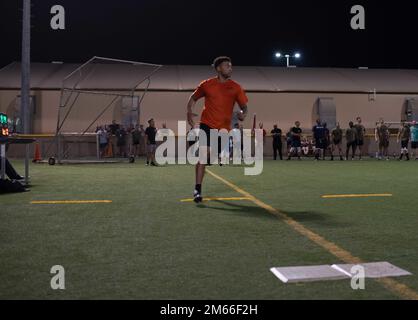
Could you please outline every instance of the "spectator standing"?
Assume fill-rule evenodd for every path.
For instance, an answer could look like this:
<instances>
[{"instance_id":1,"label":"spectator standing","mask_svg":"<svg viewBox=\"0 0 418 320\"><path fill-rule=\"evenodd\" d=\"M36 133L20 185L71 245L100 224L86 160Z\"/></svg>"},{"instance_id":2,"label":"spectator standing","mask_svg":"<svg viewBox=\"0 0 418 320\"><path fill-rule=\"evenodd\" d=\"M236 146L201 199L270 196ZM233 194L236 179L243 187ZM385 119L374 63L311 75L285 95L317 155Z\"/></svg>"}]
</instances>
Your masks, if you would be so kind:
<instances>
[{"instance_id":1,"label":"spectator standing","mask_svg":"<svg viewBox=\"0 0 418 320\"><path fill-rule=\"evenodd\" d=\"M317 119L316 124L313 128L312 130L315 142L315 160L319 160L321 156L324 158L325 151L326 145L326 129L322 124L320 119Z\"/></svg>"},{"instance_id":2,"label":"spectator standing","mask_svg":"<svg viewBox=\"0 0 418 320\"><path fill-rule=\"evenodd\" d=\"M379 151L378 156L378 160L382 160L385 156L386 160L389 160L388 152L390 135L388 126L385 124L384 119L380 119L380 120L375 130L375 139L378 144Z\"/></svg>"},{"instance_id":3,"label":"spectator standing","mask_svg":"<svg viewBox=\"0 0 418 320\"><path fill-rule=\"evenodd\" d=\"M98 129L97 133L99 142L100 157L103 158L105 154L106 149L108 145L109 140L108 139L108 133L103 126L100 126Z\"/></svg>"},{"instance_id":4,"label":"spectator standing","mask_svg":"<svg viewBox=\"0 0 418 320\"><path fill-rule=\"evenodd\" d=\"M133 129L131 134L132 136L132 156L136 157L137 155L139 158L140 152L140 148L142 137L143 139L142 134L143 134L138 124L136 124L134 129Z\"/></svg>"},{"instance_id":5,"label":"spectator standing","mask_svg":"<svg viewBox=\"0 0 418 320\"><path fill-rule=\"evenodd\" d=\"M126 147L127 143L127 132L124 127L125 126L120 126L118 130L116 131L117 145L117 146L119 150L119 156L122 157L127 157Z\"/></svg>"},{"instance_id":6,"label":"spectator standing","mask_svg":"<svg viewBox=\"0 0 418 320\"><path fill-rule=\"evenodd\" d=\"M402 160L404 155L406 156L406 160L408 161L410 160L409 153L409 140L411 136L411 130L408 124L407 125L406 121L400 129L398 134L397 141L398 143L401 142L401 153L399 159L400 160Z\"/></svg>"},{"instance_id":7,"label":"spectator standing","mask_svg":"<svg viewBox=\"0 0 418 320\"><path fill-rule=\"evenodd\" d=\"M361 117L357 117L356 121L357 121L355 128L357 131L357 138L356 145L358 146L359 152L359 160L363 160L362 159L364 144L364 139L366 131L365 127L362 125L362 121Z\"/></svg>"},{"instance_id":8,"label":"spectator standing","mask_svg":"<svg viewBox=\"0 0 418 320\"><path fill-rule=\"evenodd\" d=\"M414 157L415 155L415 160L418 160L418 155L416 151L418 148L418 125L416 121L414 121L412 122L411 131L411 147L413 154Z\"/></svg>"},{"instance_id":9,"label":"spectator standing","mask_svg":"<svg viewBox=\"0 0 418 320\"><path fill-rule=\"evenodd\" d=\"M149 125L145 131L145 135L147 152L147 160L146 165L156 166L155 160L156 142L156 138L157 130L155 126L155 122L154 119L150 119L148 122Z\"/></svg>"},{"instance_id":10,"label":"spectator standing","mask_svg":"<svg viewBox=\"0 0 418 320\"><path fill-rule=\"evenodd\" d=\"M282 149L282 131L279 127L278 129L278 125L276 124L271 132L273 139L273 148L274 160L277 160L277 153L279 153L280 160L283 160Z\"/></svg>"},{"instance_id":11,"label":"spectator standing","mask_svg":"<svg viewBox=\"0 0 418 320\"><path fill-rule=\"evenodd\" d=\"M343 160L342 151L342 144L343 132L341 128L339 123L337 123L337 126L331 132L331 159L333 162L334 158L334 151L337 150L341 161Z\"/></svg>"},{"instance_id":12,"label":"spectator standing","mask_svg":"<svg viewBox=\"0 0 418 320\"><path fill-rule=\"evenodd\" d=\"M352 158L351 158L353 161L355 157L356 147L357 135L357 131L355 127L354 128L354 124L352 121L349 123L349 127L346 131L346 139L347 143L346 156L346 160L348 160L349 158L349 154L351 148L352 150Z\"/></svg>"},{"instance_id":13,"label":"spectator standing","mask_svg":"<svg viewBox=\"0 0 418 320\"><path fill-rule=\"evenodd\" d=\"M299 161L300 159L301 161L302 146L301 142L302 130L300 127L300 122L296 121L294 126L291 130L291 148L289 152L288 159L286 160L290 161L293 155L297 155Z\"/></svg>"}]
</instances>

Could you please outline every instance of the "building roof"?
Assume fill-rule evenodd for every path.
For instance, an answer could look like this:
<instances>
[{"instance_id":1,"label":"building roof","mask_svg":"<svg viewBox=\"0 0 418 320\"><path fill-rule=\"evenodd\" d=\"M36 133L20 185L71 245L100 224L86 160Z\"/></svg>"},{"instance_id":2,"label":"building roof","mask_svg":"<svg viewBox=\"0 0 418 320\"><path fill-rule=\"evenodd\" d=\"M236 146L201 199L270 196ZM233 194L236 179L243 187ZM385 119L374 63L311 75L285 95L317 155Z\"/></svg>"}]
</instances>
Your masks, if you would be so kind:
<instances>
[{"instance_id":1,"label":"building roof","mask_svg":"<svg viewBox=\"0 0 418 320\"><path fill-rule=\"evenodd\" d=\"M360 93L376 91L378 93L401 93L414 94L418 93L418 70L390 69L355 69L333 68L294 68L272 67L252 67L234 66L234 73L233 78L242 85L247 92L356 92ZM149 89L157 91L192 91L203 80L214 76L213 69L209 66L166 65L152 76ZM100 65L100 72L91 75L78 84L78 88L86 90L130 90L137 79L147 75L148 70L127 71L126 67L118 64ZM58 63L31 63L31 88L36 89L61 89L65 77L78 68L82 64ZM0 89L20 89L20 73L21 67L20 63L14 62L0 70Z\"/></svg>"}]
</instances>

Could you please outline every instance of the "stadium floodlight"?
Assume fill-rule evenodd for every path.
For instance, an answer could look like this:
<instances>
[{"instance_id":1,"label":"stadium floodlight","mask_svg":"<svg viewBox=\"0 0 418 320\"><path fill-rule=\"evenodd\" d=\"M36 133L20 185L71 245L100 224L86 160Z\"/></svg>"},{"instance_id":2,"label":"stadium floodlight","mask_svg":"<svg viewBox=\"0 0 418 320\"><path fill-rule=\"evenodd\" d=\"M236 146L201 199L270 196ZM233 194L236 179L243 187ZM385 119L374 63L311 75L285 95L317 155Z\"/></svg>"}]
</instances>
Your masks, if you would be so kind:
<instances>
[{"instance_id":1,"label":"stadium floodlight","mask_svg":"<svg viewBox=\"0 0 418 320\"><path fill-rule=\"evenodd\" d=\"M290 67L290 58L300 59L301 58L301 54L298 52L293 55L288 54L282 55L281 53L277 52L275 55L276 58L279 59L283 57L285 57L287 62L287 67Z\"/></svg>"}]
</instances>

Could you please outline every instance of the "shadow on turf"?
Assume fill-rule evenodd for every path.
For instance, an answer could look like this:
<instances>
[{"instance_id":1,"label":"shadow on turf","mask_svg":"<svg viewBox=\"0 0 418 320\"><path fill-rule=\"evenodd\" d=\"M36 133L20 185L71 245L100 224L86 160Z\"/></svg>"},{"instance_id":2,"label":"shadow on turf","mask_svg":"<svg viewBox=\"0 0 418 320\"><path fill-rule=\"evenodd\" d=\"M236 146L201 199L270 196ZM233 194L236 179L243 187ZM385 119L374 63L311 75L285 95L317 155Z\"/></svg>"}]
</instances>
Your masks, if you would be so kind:
<instances>
[{"instance_id":1,"label":"shadow on turf","mask_svg":"<svg viewBox=\"0 0 418 320\"><path fill-rule=\"evenodd\" d=\"M205 209L209 209L221 211L225 211L236 215L240 215L245 217L249 217L269 219L273 220L278 219L272 215L262 208L254 206L242 205L220 200L213 201L213 202L225 205L225 207L211 206L206 204L202 204L198 205L198 208Z\"/></svg>"},{"instance_id":2,"label":"shadow on turf","mask_svg":"<svg viewBox=\"0 0 418 320\"><path fill-rule=\"evenodd\" d=\"M220 200L213 201L219 203L225 205L224 207L212 206L205 204L200 204L196 207L203 209L209 209L229 212L239 216L268 219L275 220L279 218L273 215L262 208L257 206L251 206L238 204ZM337 226L341 226L341 224L337 223L328 215L323 213L311 211L282 211L284 214L298 222L309 222L318 223L324 226L324 225L336 227Z\"/></svg>"}]
</instances>

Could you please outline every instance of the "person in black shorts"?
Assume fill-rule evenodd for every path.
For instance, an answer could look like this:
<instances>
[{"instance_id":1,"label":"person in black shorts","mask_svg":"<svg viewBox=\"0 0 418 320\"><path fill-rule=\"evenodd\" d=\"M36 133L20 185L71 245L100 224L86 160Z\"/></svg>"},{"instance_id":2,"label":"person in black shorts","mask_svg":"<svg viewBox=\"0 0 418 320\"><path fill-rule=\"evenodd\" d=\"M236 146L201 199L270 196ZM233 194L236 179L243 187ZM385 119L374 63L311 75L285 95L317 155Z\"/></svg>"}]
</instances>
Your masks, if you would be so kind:
<instances>
[{"instance_id":1,"label":"person in black shorts","mask_svg":"<svg viewBox=\"0 0 418 320\"><path fill-rule=\"evenodd\" d=\"M326 129L323 124L322 124L320 119L317 119L316 124L313 128L312 130L315 142L315 160L319 160L321 156L324 160L325 150L327 146Z\"/></svg>"},{"instance_id":2,"label":"person in black shorts","mask_svg":"<svg viewBox=\"0 0 418 320\"><path fill-rule=\"evenodd\" d=\"M203 123L200 123L199 129L203 131L206 137L206 144L202 146L207 146L209 149L211 146L211 137L210 132L212 129L217 130L217 129L212 128L207 125ZM225 145L222 145L221 136L218 136L218 142L217 149L218 157L219 157L222 150L224 149ZM210 159L210 154L208 154L207 164L208 166L212 166ZM221 162L219 162L220 166L222 166ZM199 144L200 142L200 137L199 139Z\"/></svg>"},{"instance_id":3,"label":"person in black shorts","mask_svg":"<svg viewBox=\"0 0 418 320\"><path fill-rule=\"evenodd\" d=\"M401 128L400 129L397 138L397 143L401 142L401 154L398 160L402 160L404 155L406 156L406 160L408 161L410 160L409 153L409 148L408 148L411 135L411 131L409 125L405 122Z\"/></svg>"},{"instance_id":4,"label":"person in black shorts","mask_svg":"<svg viewBox=\"0 0 418 320\"><path fill-rule=\"evenodd\" d=\"M248 112L248 99L242 86L232 79L232 62L230 58L226 56L221 56L214 59L213 66L217 76L201 82L189 99L187 106L187 117L190 127L195 127L193 118L197 115L193 113L193 109L199 99L205 99L204 106L201 116L200 122L202 130L213 129L230 131L232 119L234 114L234 105L238 104L240 111L236 114L239 121L244 121ZM195 172L195 187L193 191L193 196L194 202L199 203L203 202L202 189L202 185L205 172L206 164L199 161L196 165ZM203 147L205 154L206 152L210 158L211 148Z\"/></svg>"},{"instance_id":5,"label":"person in black shorts","mask_svg":"<svg viewBox=\"0 0 418 320\"><path fill-rule=\"evenodd\" d=\"M280 160L283 160L282 149L282 130L278 128L278 125L276 124L271 132L273 139L273 146L274 160L277 160L277 153L279 153Z\"/></svg>"},{"instance_id":6,"label":"person in black shorts","mask_svg":"<svg viewBox=\"0 0 418 320\"><path fill-rule=\"evenodd\" d=\"M324 129L324 133L325 137L324 144L323 160L325 160L326 152L329 151L330 151L331 154L330 148L331 150L331 145L330 132L327 126L327 123L325 122L323 123Z\"/></svg>"},{"instance_id":7,"label":"person in black shorts","mask_svg":"<svg viewBox=\"0 0 418 320\"><path fill-rule=\"evenodd\" d=\"M116 132L117 142L117 146L119 149L119 156L123 157L127 157L126 147L127 141L127 131L126 131L124 126L120 126L118 130Z\"/></svg>"},{"instance_id":8,"label":"person in black shorts","mask_svg":"<svg viewBox=\"0 0 418 320\"><path fill-rule=\"evenodd\" d=\"M153 118L148 121L149 125L145 131L146 142L147 154L147 160L146 165L157 166L155 162L156 141L156 138L157 130L155 126L155 122Z\"/></svg>"},{"instance_id":9,"label":"person in black shorts","mask_svg":"<svg viewBox=\"0 0 418 320\"><path fill-rule=\"evenodd\" d=\"M290 161L293 155L297 155L299 161L300 160L301 160L302 147L301 140L302 130L300 127L300 123L301 122L297 121L295 123L295 127L291 128L290 135L291 142L291 146L287 160Z\"/></svg>"},{"instance_id":10,"label":"person in black shorts","mask_svg":"<svg viewBox=\"0 0 418 320\"><path fill-rule=\"evenodd\" d=\"M363 151L364 145L364 139L366 131L365 127L362 125L362 121L361 117L357 117L357 124L354 126L357 132L357 137L356 144L359 150L359 160L362 160Z\"/></svg>"},{"instance_id":11,"label":"person in black shorts","mask_svg":"<svg viewBox=\"0 0 418 320\"><path fill-rule=\"evenodd\" d=\"M135 157L140 155L140 146L142 138L142 132L138 124L136 124L134 130L133 129L131 133L132 137L132 149L131 156Z\"/></svg>"},{"instance_id":12,"label":"person in black shorts","mask_svg":"<svg viewBox=\"0 0 418 320\"><path fill-rule=\"evenodd\" d=\"M347 143L346 156L346 160L350 159L349 158L349 153L351 148L352 150L352 156L351 160L354 160L355 156L356 149L357 143L356 145L357 137L357 131L355 127L354 128L354 124L352 121L349 123L349 127L346 131L346 139Z\"/></svg>"}]
</instances>

